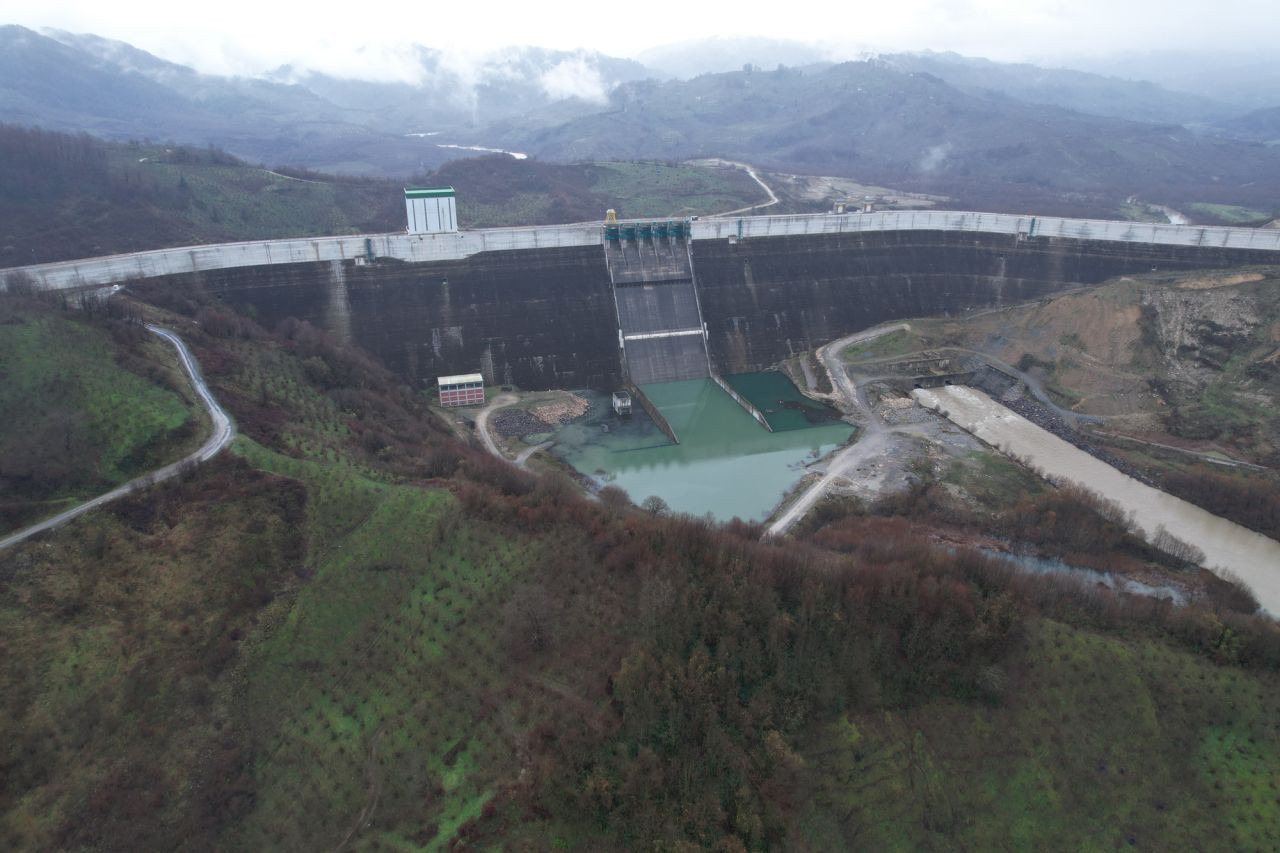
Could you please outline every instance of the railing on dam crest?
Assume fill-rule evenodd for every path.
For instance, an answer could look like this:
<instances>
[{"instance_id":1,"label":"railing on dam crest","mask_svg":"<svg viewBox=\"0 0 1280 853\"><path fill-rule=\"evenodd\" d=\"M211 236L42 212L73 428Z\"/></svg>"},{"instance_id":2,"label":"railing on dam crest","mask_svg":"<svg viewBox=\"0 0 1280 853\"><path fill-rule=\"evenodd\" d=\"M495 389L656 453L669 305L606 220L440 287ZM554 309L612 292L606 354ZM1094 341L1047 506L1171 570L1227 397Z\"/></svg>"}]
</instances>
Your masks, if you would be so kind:
<instances>
[{"instance_id":1,"label":"railing on dam crest","mask_svg":"<svg viewBox=\"0 0 1280 853\"><path fill-rule=\"evenodd\" d=\"M1262 229L1158 224L1124 221L1075 219L975 212L937 211L884 211L873 213L829 214L702 219L692 222L692 235L695 240L809 235L910 230L982 232L1013 235L1158 244L1195 247L1214 247L1280 251L1280 229Z\"/></svg>"},{"instance_id":2,"label":"railing on dam crest","mask_svg":"<svg viewBox=\"0 0 1280 853\"><path fill-rule=\"evenodd\" d=\"M589 246L603 243L603 227L595 222L564 225L488 229L437 234L383 234L253 241L162 249L0 270L0 291L15 272L27 276L38 288L51 290L88 288L131 280L239 267L382 258L414 263L461 259L484 252ZM711 218L690 221L692 240L735 239L890 231L946 231L1003 234L1027 238L1059 238L1280 252L1280 229L1185 226L973 212L937 211L889 211L873 213L821 214Z\"/></svg>"}]
</instances>

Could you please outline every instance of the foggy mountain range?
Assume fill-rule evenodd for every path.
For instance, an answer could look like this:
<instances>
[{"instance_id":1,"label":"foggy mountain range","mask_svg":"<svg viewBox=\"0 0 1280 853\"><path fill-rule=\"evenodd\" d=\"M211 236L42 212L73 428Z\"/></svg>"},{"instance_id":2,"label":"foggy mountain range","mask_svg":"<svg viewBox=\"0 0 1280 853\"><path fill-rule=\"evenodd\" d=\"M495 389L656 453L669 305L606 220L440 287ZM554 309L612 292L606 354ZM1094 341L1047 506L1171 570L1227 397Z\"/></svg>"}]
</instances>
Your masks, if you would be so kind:
<instances>
[{"instance_id":1,"label":"foggy mountain range","mask_svg":"<svg viewBox=\"0 0 1280 853\"><path fill-rule=\"evenodd\" d=\"M413 82L372 82L283 67L261 77L224 77L200 73L115 40L10 26L0 28L0 121L123 139L146 138L220 147L249 160L352 174L407 176L466 154L454 146L501 148L551 160L727 156L779 170L839 175L980 200L1000 193L1011 199L1125 193L1168 202L1191 200L1269 206L1280 196L1280 117L1278 62L1264 58L1219 65L1186 91L1129 77L1142 73L1137 59L1115 67L1116 76L931 53L881 55L838 64L816 47L765 39L705 40L649 50L636 61L586 51L510 48L466 61L441 50L415 48ZM1177 83L1177 65L1157 56L1152 74Z\"/></svg>"}]
</instances>

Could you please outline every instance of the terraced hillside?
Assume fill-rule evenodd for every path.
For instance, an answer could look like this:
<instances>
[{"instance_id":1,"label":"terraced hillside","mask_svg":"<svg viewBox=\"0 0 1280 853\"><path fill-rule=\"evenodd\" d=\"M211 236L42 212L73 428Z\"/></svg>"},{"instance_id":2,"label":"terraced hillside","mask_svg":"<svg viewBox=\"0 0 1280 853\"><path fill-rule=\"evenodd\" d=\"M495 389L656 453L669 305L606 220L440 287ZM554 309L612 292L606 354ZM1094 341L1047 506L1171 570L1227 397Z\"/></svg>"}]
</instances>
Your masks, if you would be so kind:
<instances>
[{"instance_id":1,"label":"terraced hillside","mask_svg":"<svg viewBox=\"0 0 1280 853\"><path fill-rule=\"evenodd\" d=\"M103 317L99 323L84 323L80 310L56 308L21 296L0 300L0 456L0 534L8 532L94 496L151 469L176 460L199 445L207 422L193 403L193 395L171 352L138 325L119 317Z\"/></svg>"},{"instance_id":2,"label":"terraced hillside","mask_svg":"<svg viewBox=\"0 0 1280 853\"><path fill-rule=\"evenodd\" d=\"M175 301L189 316L164 316L185 337L242 433L230 452L185 477L82 518L64 530L0 554L0 845L7 847L440 849L452 845L550 849L990 846L1008 838L1029 846L1262 847L1280 831L1279 633L1274 623L1207 604L1180 610L1047 580L1030 580L979 554L933 546L886 507L859 511L814 542L760 543L758 528L640 512L614 488L588 501L561 475L530 476L492 458L432 414L429 401L363 355L294 320L270 331L223 308ZM97 329L88 317L62 321Z\"/></svg>"}]
</instances>

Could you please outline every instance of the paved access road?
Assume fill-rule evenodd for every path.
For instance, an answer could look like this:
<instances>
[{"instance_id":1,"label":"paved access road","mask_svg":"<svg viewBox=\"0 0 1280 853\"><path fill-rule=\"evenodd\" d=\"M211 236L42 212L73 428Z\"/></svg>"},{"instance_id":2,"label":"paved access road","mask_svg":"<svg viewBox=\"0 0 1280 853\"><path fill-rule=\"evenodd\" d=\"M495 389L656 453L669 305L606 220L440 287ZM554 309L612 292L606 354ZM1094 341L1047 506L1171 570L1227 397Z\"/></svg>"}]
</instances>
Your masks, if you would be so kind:
<instances>
[{"instance_id":1,"label":"paved access road","mask_svg":"<svg viewBox=\"0 0 1280 853\"><path fill-rule=\"evenodd\" d=\"M234 423L209 390L201 375L196 361L181 338L170 330L148 323L145 328L173 345L197 395L211 418L213 429L209 438L199 449L180 460L134 479L104 494L0 540L0 550L13 546L37 534L55 528L96 508L119 498L173 477L189 467L212 459L231 442L235 434Z\"/></svg>"}]
</instances>

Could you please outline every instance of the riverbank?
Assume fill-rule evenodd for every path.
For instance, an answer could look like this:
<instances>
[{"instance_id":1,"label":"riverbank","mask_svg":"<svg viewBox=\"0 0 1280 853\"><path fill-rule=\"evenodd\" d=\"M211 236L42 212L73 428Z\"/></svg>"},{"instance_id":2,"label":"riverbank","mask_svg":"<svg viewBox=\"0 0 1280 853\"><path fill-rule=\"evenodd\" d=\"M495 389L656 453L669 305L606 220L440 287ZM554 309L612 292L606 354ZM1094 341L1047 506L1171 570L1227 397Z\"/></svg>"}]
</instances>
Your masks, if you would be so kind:
<instances>
[{"instance_id":1,"label":"riverbank","mask_svg":"<svg viewBox=\"0 0 1280 853\"><path fill-rule=\"evenodd\" d=\"M1204 556L1198 563L1214 572L1232 572L1249 586L1263 608L1273 615L1280 614L1280 543L1263 536L1142 483L1036 425L974 389L954 386L934 389L916 389L912 394L923 406L938 411L986 443L1042 472L1048 479L1074 482L1108 498L1130 513L1148 541L1155 543L1161 531L1166 531L1203 552Z\"/></svg>"}]
</instances>

